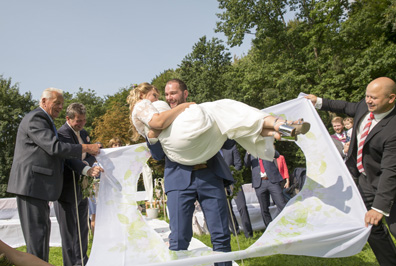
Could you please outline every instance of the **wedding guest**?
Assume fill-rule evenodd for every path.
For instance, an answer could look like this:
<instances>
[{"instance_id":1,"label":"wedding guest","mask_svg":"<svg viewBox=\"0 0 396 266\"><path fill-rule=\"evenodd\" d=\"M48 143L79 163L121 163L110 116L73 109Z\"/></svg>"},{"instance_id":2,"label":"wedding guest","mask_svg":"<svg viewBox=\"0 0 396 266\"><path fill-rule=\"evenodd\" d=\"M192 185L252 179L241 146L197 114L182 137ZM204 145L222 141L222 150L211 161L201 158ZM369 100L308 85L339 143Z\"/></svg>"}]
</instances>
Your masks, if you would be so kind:
<instances>
[{"instance_id":1,"label":"wedding guest","mask_svg":"<svg viewBox=\"0 0 396 266\"><path fill-rule=\"evenodd\" d=\"M63 173L63 187L62 192L58 200L54 204L55 213L58 221L62 243L62 248L63 266L84 265L88 262L87 252L88 248L88 237L89 231L88 222L88 199L83 197L81 186L79 184L85 176L98 176L103 169L98 166L92 166L96 160L94 156L85 153L78 159L70 159L66 160ZM60 141L73 144L90 144L90 139L88 133L84 128L86 121L86 109L84 105L80 103L71 103L66 110L66 122L58 131Z\"/></svg>"},{"instance_id":2,"label":"wedding guest","mask_svg":"<svg viewBox=\"0 0 396 266\"><path fill-rule=\"evenodd\" d=\"M253 231L246 203L246 199L242 187L241 187L238 192L234 198L238 211L240 215L245 237L249 238L253 237ZM238 171L242 169L243 163L236 145L236 141L228 139L223 146L220 152L224 159L227 165L232 166ZM235 235L239 233L239 226L232 208L232 201L228 199L230 208L228 212L229 226L231 232ZM232 194L232 184L226 188L227 196Z\"/></svg>"},{"instance_id":3,"label":"wedding guest","mask_svg":"<svg viewBox=\"0 0 396 266\"><path fill-rule=\"evenodd\" d=\"M350 141L352 133L353 127L353 121L354 121L352 117L346 117L345 119L344 117L343 124L344 122L344 126L346 129L346 143Z\"/></svg>"},{"instance_id":4,"label":"wedding guest","mask_svg":"<svg viewBox=\"0 0 396 266\"><path fill-rule=\"evenodd\" d=\"M81 159L82 153L88 153L95 155L99 153L99 147L95 144L72 144L59 141L57 131L55 126L53 120L57 118L63 107L64 98L62 90L54 88L49 88L43 91L40 101L40 106L26 115L22 120L18 128L13 162L8 185L7 192L16 194L18 212L22 230L26 244L27 252L32 254L45 261L48 261L49 251L49 242L51 222L50 217L49 201L56 201L61 194L63 183L63 169L64 159L69 158Z\"/></svg>"},{"instance_id":5,"label":"wedding guest","mask_svg":"<svg viewBox=\"0 0 396 266\"><path fill-rule=\"evenodd\" d=\"M395 105L396 91L396 84L391 78L381 77L370 82L366 89L365 98L357 103L335 100L323 99L311 94L305 97L313 102L315 108L339 113L343 113L354 118L356 125L352 133L349 149L346 159L346 163L351 174L358 177L358 187L367 208L367 212L364 218L365 225L373 224L368 241L380 265L396 265L396 248L386 226L381 220L384 216L392 235L396 237L396 207L394 203L396 195L396 113Z\"/></svg>"},{"instance_id":6,"label":"wedding guest","mask_svg":"<svg viewBox=\"0 0 396 266\"><path fill-rule=\"evenodd\" d=\"M346 132L344 129L343 119L344 118L336 116L338 117L334 117L331 122L332 124L332 126L335 132L331 137L342 142L343 144L346 142L346 138L347 138Z\"/></svg>"},{"instance_id":7,"label":"wedding guest","mask_svg":"<svg viewBox=\"0 0 396 266\"><path fill-rule=\"evenodd\" d=\"M290 178L288 169L285 158L283 155L279 155L279 157L275 159L274 158L274 162L278 168L279 172L281 175L283 179L280 183L282 190L283 195L285 195L285 190L287 190L290 186ZM289 199L289 198L285 196L286 203Z\"/></svg>"},{"instance_id":8,"label":"wedding guest","mask_svg":"<svg viewBox=\"0 0 396 266\"><path fill-rule=\"evenodd\" d=\"M252 185L254 188L260 205L261 213L266 228L272 220L272 218L269 210L270 204L270 195L274 202L277 207L280 213L286 205L286 201L282 192L282 188L280 184L283 178L273 160L269 161L260 159L262 158L257 158L248 153L246 153L244 160L246 167L251 167L252 171ZM279 153L275 150L275 159L279 158Z\"/></svg>"},{"instance_id":9,"label":"wedding guest","mask_svg":"<svg viewBox=\"0 0 396 266\"><path fill-rule=\"evenodd\" d=\"M123 146L123 144L120 138L116 137L112 138L109 142L108 147L112 148L119 147Z\"/></svg>"},{"instance_id":10,"label":"wedding guest","mask_svg":"<svg viewBox=\"0 0 396 266\"><path fill-rule=\"evenodd\" d=\"M283 190L283 194L285 197L286 201L288 201L295 196L300 192L305 182L306 178L306 169L304 168L295 168L292 174L289 178L290 180L290 184L289 188Z\"/></svg>"}]
</instances>

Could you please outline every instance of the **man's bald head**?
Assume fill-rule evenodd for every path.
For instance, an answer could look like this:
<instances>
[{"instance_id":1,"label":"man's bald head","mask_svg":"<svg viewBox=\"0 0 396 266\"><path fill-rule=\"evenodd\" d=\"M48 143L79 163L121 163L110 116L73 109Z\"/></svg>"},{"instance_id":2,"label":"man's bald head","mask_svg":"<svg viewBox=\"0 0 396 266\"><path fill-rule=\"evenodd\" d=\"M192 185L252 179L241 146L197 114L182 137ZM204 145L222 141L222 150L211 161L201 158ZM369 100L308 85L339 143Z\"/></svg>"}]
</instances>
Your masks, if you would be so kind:
<instances>
[{"instance_id":1,"label":"man's bald head","mask_svg":"<svg viewBox=\"0 0 396 266\"><path fill-rule=\"evenodd\" d=\"M366 92L366 103L370 112L372 112L375 114L385 113L393 108L395 104L396 92L396 83L392 79L385 77L380 77L370 82L367 87Z\"/></svg>"}]
</instances>

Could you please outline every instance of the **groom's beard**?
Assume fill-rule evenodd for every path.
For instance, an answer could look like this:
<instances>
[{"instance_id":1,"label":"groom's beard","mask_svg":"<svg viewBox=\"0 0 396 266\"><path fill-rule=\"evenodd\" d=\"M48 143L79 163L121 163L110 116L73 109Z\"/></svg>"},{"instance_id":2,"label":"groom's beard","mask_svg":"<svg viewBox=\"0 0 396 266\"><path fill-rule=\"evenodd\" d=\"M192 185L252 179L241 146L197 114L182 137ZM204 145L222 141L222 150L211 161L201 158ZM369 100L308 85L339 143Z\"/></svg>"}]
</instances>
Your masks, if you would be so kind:
<instances>
[{"instance_id":1,"label":"groom's beard","mask_svg":"<svg viewBox=\"0 0 396 266\"><path fill-rule=\"evenodd\" d=\"M176 101L174 101L171 103L168 102L168 103L172 109L180 104L184 103L187 101L182 97Z\"/></svg>"}]
</instances>

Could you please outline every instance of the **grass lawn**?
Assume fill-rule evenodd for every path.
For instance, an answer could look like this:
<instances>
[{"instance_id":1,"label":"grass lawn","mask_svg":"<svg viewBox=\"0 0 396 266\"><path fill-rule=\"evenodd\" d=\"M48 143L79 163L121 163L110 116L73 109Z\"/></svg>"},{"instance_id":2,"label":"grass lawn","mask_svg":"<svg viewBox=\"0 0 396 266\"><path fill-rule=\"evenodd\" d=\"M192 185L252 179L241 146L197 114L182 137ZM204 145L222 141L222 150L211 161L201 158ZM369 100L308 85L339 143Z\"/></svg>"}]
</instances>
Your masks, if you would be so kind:
<instances>
[{"instance_id":1,"label":"grass lawn","mask_svg":"<svg viewBox=\"0 0 396 266\"><path fill-rule=\"evenodd\" d=\"M354 256L342 258L321 258L304 256L288 255L275 255L263 257L252 258L236 261L241 266L282 266L286 265L299 266L377 266L379 265L369 245L366 242L366 244L362 251ZM257 241L263 233L263 231L255 231L252 239L246 239L242 231L238 236L238 238L240 249L243 250L247 248ZM56 266L63 266L62 257L62 252L60 247L50 247L49 263ZM198 239L208 246L212 247L210 239L210 235L201 235L203 236L194 235L194 237ZM231 235L231 243L232 251L236 251L239 250L237 240L235 236ZM90 253L92 242L92 235L90 234L88 253ZM26 252L26 247L24 246L16 249ZM163 220L164 218L161 212L158 218ZM396 245L396 241L392 236L393 240ZM168 219L165 221L169 223ZM142 214L145 215L144 211Z\"/></svg>"},{"instance_id":2,"label":"grass lawn","mask_svg":"<svg viewBox=\"0 0 396 266\"><path fill-rule=\"evenodd\" d=\"M50 247L49 262L51 264L57 266L63 266L62 253L61 247ZM90 233L89 239L88 254L90 253L92 244L92 236ZM24 252L26 252L26 246L23 246L16 249Z\"/></svg>"},{"instance_id":3,"label":"grass lawn","mask_svg":"<svg viewBox=\"0 0 396 266\"><path fill-rule=\"evenodd\" d=\"M321 258L304 256L286 255L276 255L245 259L243 261L235 261L241 266L283 266L285 265L302 266L375 266L379 265L371 249L367 243L359 254L350 257L342 258ZM255 231L252 239L246 239L243 233L239 234L238 237L241 250L248 248L251 245L262 235L262 231ZM201 236L193 236L211 247L210 236L208 235ZM231 245L233 251L239 250L236 238L235 236L231 236Z\"/></svg>"},{"instance_id":4,"label":"grass lawn","mask_svg":"<svg viewBox=\"0 0 396 266\"><path fill-rule=\"evenodd\" d=\"M242 261L236 261L241 266L282 266L286 265L301 266L357 266L355 265L364 266L378 266L376 259L370 247L366 244L362 251L357 255L345 258L320 258L303 256L285 255L276 255L246 259ZM256 231L252 239L246 239L242 232L238 235L239 243L241 250L248 248L251 245L262 235L262 231ZM50 252L49 263L58 266L62 266L62 252L60 247L51 247ZM210 237L209 235L197 236L193 236L211 247ZM234 251L239 250L236 237L232 236L231 242L232 250ZM90 237L88 254L90 251L92 242L92 238ZM18 248L17 250L26 251L26 246Z\"/></svg>"}]
</instances>

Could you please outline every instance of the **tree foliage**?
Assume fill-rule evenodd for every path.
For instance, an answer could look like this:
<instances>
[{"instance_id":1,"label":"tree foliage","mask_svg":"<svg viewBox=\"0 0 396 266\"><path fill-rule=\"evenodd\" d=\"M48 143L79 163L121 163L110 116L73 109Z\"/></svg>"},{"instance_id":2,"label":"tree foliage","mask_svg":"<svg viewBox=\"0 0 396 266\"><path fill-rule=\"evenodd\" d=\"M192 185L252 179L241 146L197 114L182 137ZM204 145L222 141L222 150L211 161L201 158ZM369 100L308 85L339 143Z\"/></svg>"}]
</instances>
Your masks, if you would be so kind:
<instances>
[{"instance_id":1,"label":"tree foliage","mask_svg":"<svg viewBox=\"0 0 396 266\"><path fill-rule=\"evenodd\" d=\"M248 57L241 59L249 61L247 65L250 69L246 73L239 84L244 83L241 87L245 90L245 94L259 94L256 90L261 91L261 96L266 97L265 101L271 105L296 97L300 91L315 93L327 97L348 100L356 100L362 98L365 87L369 81L379 76L395 77L395 67L395 23L390 19L395 17L395 1L383 0L367 0L355 1L350 4L348 0L324 0L306 1L302 0L242 1L227 1L219 0L219 7L225 11L217 16L222 20L217 25L217 31L222 31L228 38L228 42L233 46L241 43L245 34L254 34L253 45ZM295 11L295 20L285 21L285 15L288 9Z\"/></svg>"},{"instance_id":2,"label":"tree foliage","mask_svg":"<svg viewBox=\"0 0 396 266\"><path fill-rule=\"evenodd\" d=\"M133 89L134 86L137 86L137 84L131 84L130 86L122 88L120 88L118 92L113 95L109 96L108 95L104 105L106 110L110 109L111 108L115 105L122 106L128 106L127 102L126 100L129 94L131 89Z\"/></svg>"},{"instance_id":3,"label":"tree foliage","mask_svg":"<svg viewBox=\"0 0 396 266\"><path fill-rule=\"evenodd\" d=\"M164 99L164 89L166 85L166 84L169 80L174 79L176 78L181 79L179 72L172 69L168 69L158 75L152 80L151 84L155 86L160 92L162 98Z\"/></svg>"},{"instance_id":4,"label":"tree foliage","mask_svg":"<svg viewBox=\"0 0 396 266\"><path fill-rule=\"evenodd\" d=\"M87 113L86 118L87 122L84 128L89 134L93 129L93 122L95 118L100 116L104 114L106 110L104 104L104 100L99 96L97 96L95 91L90 89L89 88L86 92L83 88L79 88L79 91L75 95L64 91L64 102L63 109L58 117L55 121L56 128L60 128L66 121L66 110L68 106L72 103L77 103L75 102L82 103L86 107Z\"/></svg>"},{"instance_id":5,"label":"tree foliage","mask_svg":"<svg viewBox=\"0 0 396 266\"><path fill-rule=\"evenodd\" d=\"M246 56L232 60L228 49L223 42L215 38L209 40L203 35L192 48L192 52L186 55L176 70L168 69L153 78L152 82L162 93L167 81L174 78L179 78L186 82L190 93L189 100L198 103L226 98L238 100L260 109L296 98L300 92L311 93L319 96L356 102L364 97L365 88L370 81L381 76L387 76L396 81L396 2L392 0L311 0L218 0L220 11L216 31L224 33L230 47L240 45L246 35L253 35L252 46ZM114 136L120 136L125 143L129 143L129 112L126 100L132 85L104 98L97 97L94 91L80 89L76 96L65 92L65 107L72 102L79 101L87 106L89 120L86 127L92 130L92 138L105 144ZM277 142L276 147L286 158L289 169L305 166L304 156L297 146L287 142ZM332 113L320 111L319 113L326 126L330 129ZM3 128L10 120L1 119L1 138L11 137L12 131L3 132ZM2 80L2 90L13 91L17 86L10 86L10 80ZM20 106L21 118L26 111L23 107L31 107L33 102ZM64 121L64 112L55 124L59 127ZM289 12L294 12L294 19L287 20ZM1 104L8 104L12 100L4 100L2 93ZM7 167L2 156L0 169ZM16 103L25 101L17 97ZM12 114L7 110L6 115ZM8 162L13 158L7 157Z\"/></svg>"},{"instance_id":6,"label":"tree foliage","mask_svg":"<svg viewBox=\"0 0 396 266\"><path fill-rule=\"evenodd\" d=\"M104 104L106 111L103 115L95 117L95 119L93 123L94 129L92 133L92 137L93 141L102 143L106 148L108 145L108 143L112 138L117 137L121 139L124 144L132 144L131 142L129 130L130 128L130 123L129 106L126 101L128 95L130 91L137 84L133 84L128 87L122 88L116 93L112 96L108 96Z\"/></svg>"},{"instance_id":7,"label":"tree foliage","mask_svg":"<svg viewBox=\"0 0 396 266\"><path fill-rule=\"evenodd\" d=\"M108 145L108 143L112 138L117 137L121 139L124 144L132 144L130 139L129 128L130 128L129 111L128 107L124 105L120 106L115 103L111 108L107 110L103 116L95 118L94 124L94 129L92 133L92 137L94 141L98 141L102 143L106 148Z\"/></svg>"},{"instance_id":8,"label":"tree foliage","mask_svg":"<svg viewBox=\"0 0 396 266\"><path fill-rule=\"evenodd\" d=\"M226 74L228 87L224 96L229 95L258 108L262 108L295 98L301 92L310 93L327 98L357 101L363 98L367 84L381 75L396 79L396 62L395 29L396 6L394 1L386 0L360 0L355 1L339 0L316 0L312 1L298 0L218 0L222 13L217 14L221 21L217 23L217 31L222 32L226 35L231 46L240 45L247 34L254 35L252 48L247 55L234 63L231 70ZM296 147L286 148L283 144L279 144L287 158L292 158L296 166L304 161L302 156L293 156L299 152ZM330 128L330 119L333 114L325 112L319 112L325 124ZM285 18L288 11L295 11L295 18L286 22Z\"/></svg>"},{"instance_id":9,"label":"tree foliage","mask_svg":"<svg viewBox=\"0 0 396 266\"><path fill-rule=\"evenodd\" d=\"M208 42L205 35L193 46L193 51L183 59L179 69L180 77L187 85L189 93L189 101L194 101L200 103L206 101L211 101L221 99L226 87L224 76L231 66L231 55L219 39L213 38Z\"/></svg>"},{"instance_id":10,"label":"tree foliage","mask_svg":"<svg viewBox=\"0 0 396 266\"><path fill-rule=\"evenodd\" d=\"M19 92L19 88L18 84L12 85L11 78L7 79L0 75L0 197L6 196L6 190L13 159L14 149L18 127L25 114L32 110L36 103L32 99L31 93L26 93L22 95Z\"/></svg>"}]
</instances>

